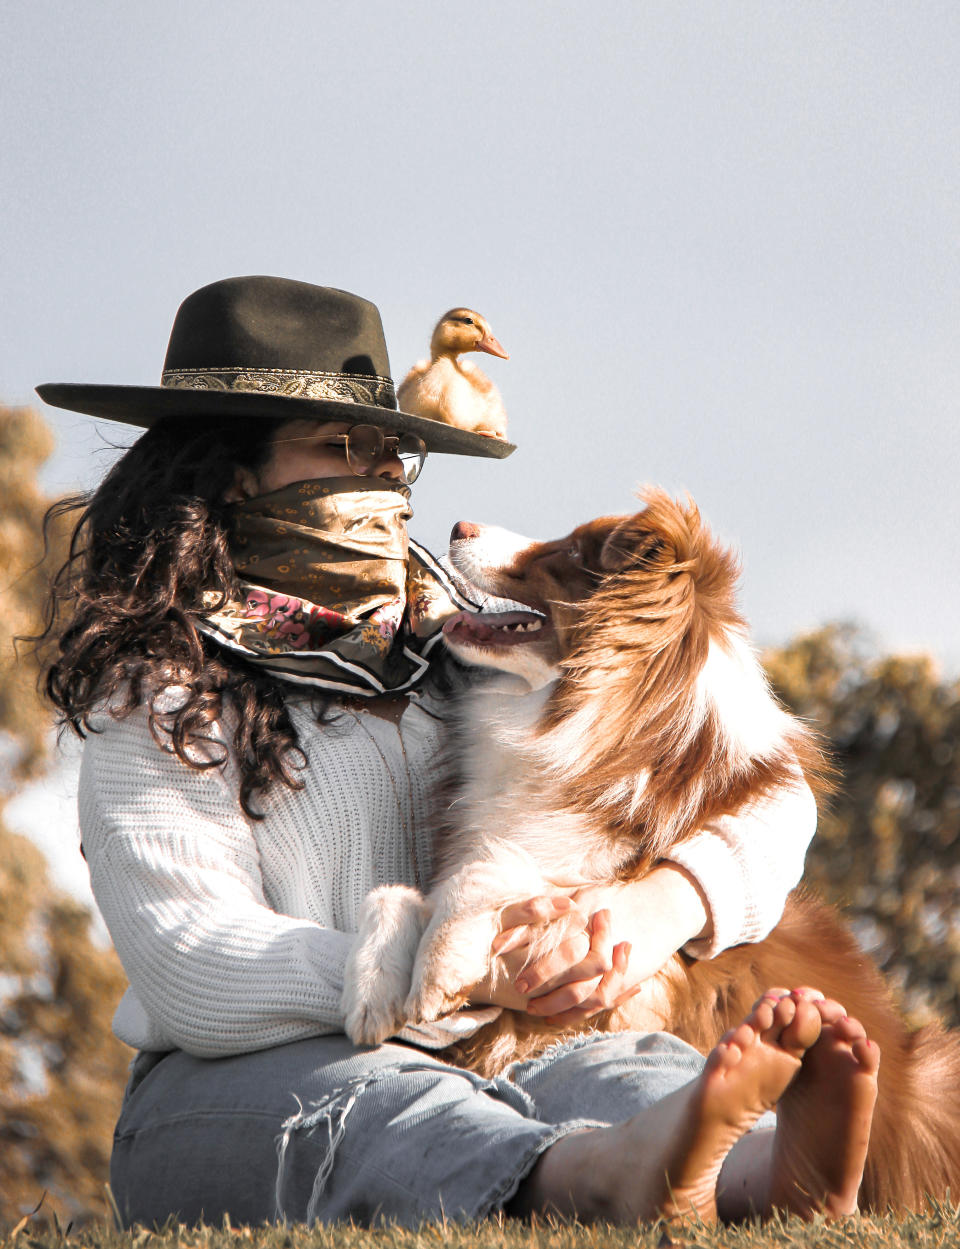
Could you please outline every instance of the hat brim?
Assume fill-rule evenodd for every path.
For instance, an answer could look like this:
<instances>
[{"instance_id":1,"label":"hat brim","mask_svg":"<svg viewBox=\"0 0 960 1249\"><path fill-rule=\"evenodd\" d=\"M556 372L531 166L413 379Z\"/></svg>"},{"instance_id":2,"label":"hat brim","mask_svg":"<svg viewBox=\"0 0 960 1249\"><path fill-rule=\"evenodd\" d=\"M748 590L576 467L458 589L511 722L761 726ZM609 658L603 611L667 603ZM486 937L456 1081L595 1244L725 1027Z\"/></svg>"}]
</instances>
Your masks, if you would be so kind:
<instances>
[{"instance_id":1,"label":"hat brim","mask_svg":"<svg viewBox=\"0 0 960 1249\"><path fill-rule=\"evenodd\" d=\"M46 383L35 388L40 398L49 405L141 428L149 428L165 417L243 416L279 421L310 419L367 423L420 437L430 452L504 459L516 449L515 445L499 438L483 436L397 410L372 405L251 392L68 383Z\"/></svg>"}]
</instances>

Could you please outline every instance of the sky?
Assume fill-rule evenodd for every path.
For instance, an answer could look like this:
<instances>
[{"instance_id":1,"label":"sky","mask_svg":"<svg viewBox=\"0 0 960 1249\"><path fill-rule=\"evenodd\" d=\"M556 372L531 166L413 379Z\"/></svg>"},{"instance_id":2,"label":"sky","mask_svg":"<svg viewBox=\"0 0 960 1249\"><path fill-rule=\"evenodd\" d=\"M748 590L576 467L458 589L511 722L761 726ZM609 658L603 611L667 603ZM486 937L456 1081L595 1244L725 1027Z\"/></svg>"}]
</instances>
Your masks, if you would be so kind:
<instances>
[{"instance_id":1,"label":"sky","mask_svg":"<svg viewBox=\"0 0 960 1249\"><path fill-rule=\"evenodd\" d=\"M598 513L631 511L643 483L692 494L713 529L743 556L742 604L760 645L776 644L830 620L859 621L880 649L931 652L950 676L960 673L958 398L960 394L960 7L953 1L708 2L484 3L167 0L66 5L49 0L4 0L0 14L0 403L30 403L40 381L157 384L175 309L188 293L220 277L263 272L355 291L380 307L396 380L424 353L436 318L458 303L483 312L512 358L481 360L503 395L517 452L505 462L433 456L415 490L413 535L440 550L457 518L493 523L536 537L555 537ZM51 493L93 485L135 430L45 408L58 445L42 479Z\"/></svg>"}]
</instances>

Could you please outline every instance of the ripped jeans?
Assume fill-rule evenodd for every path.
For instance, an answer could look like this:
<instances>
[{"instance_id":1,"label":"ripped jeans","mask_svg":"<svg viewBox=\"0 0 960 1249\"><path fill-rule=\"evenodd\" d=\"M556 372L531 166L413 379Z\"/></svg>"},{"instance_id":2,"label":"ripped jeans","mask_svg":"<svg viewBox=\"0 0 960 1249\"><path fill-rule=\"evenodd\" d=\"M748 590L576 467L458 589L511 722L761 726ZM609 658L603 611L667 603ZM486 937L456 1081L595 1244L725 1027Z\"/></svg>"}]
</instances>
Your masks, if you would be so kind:
<instances>
[{"instance_id":1,"label":"ripped jeans","mask_svg":"<svg viewBox=\"0 0 960 1249\"><path fill-rule=\"evenodd\" d=\"M160 1223L173 1214L181 1221L219 1224L226 1213L235 1224L353 1220L364 1225L389 1220L408 1227L443 1218L472 1222L503 1209L548 1146L571 1132L624 1120L696 1077L704 1067L701 1055L670 1034L589 1034L557 1046L542 1057L515 1065L493 1081L445 1064L426 1052L399 1043L361 1050L340 1035L313 1038L258 1052L214 1060L197 1059L177 1050L164 1056L141 1054L135 1062L116 1131L111 1166L111 1188L125 1223Z\"/></svg>"}]
</instances>

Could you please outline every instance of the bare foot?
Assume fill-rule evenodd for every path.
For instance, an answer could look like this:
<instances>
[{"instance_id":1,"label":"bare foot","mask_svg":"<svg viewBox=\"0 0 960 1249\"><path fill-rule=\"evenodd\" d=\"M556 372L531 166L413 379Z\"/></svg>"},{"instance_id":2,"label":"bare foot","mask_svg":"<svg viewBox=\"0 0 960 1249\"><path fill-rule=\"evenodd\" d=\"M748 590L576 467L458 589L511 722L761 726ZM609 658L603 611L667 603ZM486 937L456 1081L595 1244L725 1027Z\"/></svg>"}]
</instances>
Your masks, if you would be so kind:
<instances>
[{"instance_id":1,"label":"bare foot","mask_svg":"<svg viewBox=\"0 0 960 1249\"><path fill-rule=\"evenodd\" d=\"M865 1162L877 1089L877 1075L881 1052L868 1038L858 1020L848 1017L840 1004L830 999L813 1000L813 991L800 989L801 1000L814 1003L823 1023L818 1041L808 1049L799 1074L780 1100L771 1172L769 1196L770 1204L808 1217L819 1211L832 1218L854 1213Z\"/></svg>"},{"instance_id":2,"label":"bare foot","mask_svg":"<svg viewBox=\"0 0 960 1249\"><path fill-rule=\"evenodd\" d=\"M707 1222L716 1218L716 1187L721 1167L732 1146L748 1131L763 1113L774 1108L800 1071L803 1055L818 1040L822 1020L815 1003L774 992L760 1000L743 1024L726 1035L708 1056L706 1066L689 1097L686 1119L675 1136L666 1173L666 1195L658 1212L671 1219L694 1215Z\"/></svg>"},{"instance_id":3,"label":"bare foot","mask_svg":"<svg viewBox=\"0 0 960 1249\"><path fill-rule=\"evenodd\" d=\"M801 1059L821 1034L821 1014L814 1002L792 997L786 990L770 990L741 1025L726 1034L708 1056L702 1075L623 1123L568 1135L547 1149L509 1207L511 1214L521 1217L550 1210L561 1215L631 1224L657 1218L715 1220L717 1179L727 1154L764 1112L774 1108L801 1069Z\"/></svg>"}]
</instances>

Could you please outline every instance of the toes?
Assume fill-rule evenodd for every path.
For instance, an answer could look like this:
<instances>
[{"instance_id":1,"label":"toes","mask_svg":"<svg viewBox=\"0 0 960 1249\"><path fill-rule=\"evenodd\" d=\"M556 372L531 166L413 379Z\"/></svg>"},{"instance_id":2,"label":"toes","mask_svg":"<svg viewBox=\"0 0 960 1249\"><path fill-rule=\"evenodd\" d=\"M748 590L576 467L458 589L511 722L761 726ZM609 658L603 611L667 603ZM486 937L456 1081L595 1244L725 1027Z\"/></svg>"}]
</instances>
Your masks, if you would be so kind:
<instances>
[{"instance_id":1,"label":"toes","mask_svg":"<svg viewBox=\"0 0 960 1249\"><path fill-rule=\"evenodd\" d=\"M751 1026L759 1033L766 1033L773 1026L778 999L763 997L756 1002L745 1022Z\"/></svg>"},{"instance_id":2,"label":"toes","mask_svg":"<svg viewBox=\"0 0 960 1249\"><path fill-rule=\"evenodd\" d=\"M788 1001L794 1006L793 1014L786 1022L780 1034L779 1040L782 1047L799 1057L816 1043L820 1036L823 1025L817 1002L802 997L799 1001L789 998L779 1005L782 1009Z\"/></svg>"},{"instance_id":3,"label":"toes","mask_svg":"<svg viewBox=\"0 0 960 1249\"><path fill-rule=\"evenodd\" d=\"M777 999L765 996L748 1020L760 1032L764 1043L779 1044L783 1033L793 1020L797 1009L796 1003L787 994Z\"/></svg>"},{"instance_id":4,"label":"toes","mask_svg":"<svg viewBox=\"0 0 960 1249\"><path fill-rule=\"evenodd\" d=\"M791 1021L795 1012L795 1005L787 990L774 988L766 991L762 997L756 1001L753 1008L742 1026L749 1026L766 1041L776 1042L785 1026Z\"/></svg>"},{"instance_id":5,"label":"toes","mask_svg":"<svg viewBox=\"0 0 960 1249\"><path fill-rule=\"evenodd\" d=\"M860 1021L855 1018L844 1015L830 1025L832 1033L835 1037L845 1042L850 1043L866 1037L866 1031Z\"/></svg>"},{"instance_id":6,"label":"toes","mask_svg":"<svg viewBox=\"0 0 960 1249\"><path fill-rule=\"evenodd\" d=\"M866 1030L860 1021L856 1018L852 1016L846 1016L834 1025L835 1031L839 1032L847 1039L851 1041L862 1037L866 1037Z\"/></svg>"},{"instance_id":7,"label":"toes","mask_svg":"<svg viewBox=\"0 0 960 1249\"><path fill-rule=\"evenodd\" d=\"M817 1002L816 1005L822 1020L826 1024L833 1024L846 1017L846 1010L842 1004L832 999L825 998Z\"/></svg>"},{"instance_id":8,"label":"toes","mask_svg":"<svg viewBox=\"0 0 960 1249\"><path fill-rule=\"evenodd\" d=\"M707 1073L730 1069L738 1065L742 1058L742 1052L741 1048L725 1037L711 1050L707 1056L704 1071ZM732 1037L732 1033L726 1035Z\"/></svg>"},{"instance_id":9,"label":"toes","mask_svg":"<svg viewBox=\"0 0 960 1249\"><path fill-rule=\"evenodd\" d=\"M783 998L790 996L790 990L780 987L774 987L766 989L763 994L754 1004L753 1009L757 1009L761 1003L769 1001L774 1005Z\"/></svg>"},{"instance_id":10,"label":"toes","mask_svg":"<svg viewBox=\"0 0 960 1249\"><path fill-rule=\"evenodd\" d=\"M726 1034L723 1040L737 1044L741 1049L748 1048L758 1035L765 1043L778 1045L796 1057L801 1057L803 1053L816 1043L821 1033L822 1021L820 1010L822 996L818 990L805 988L792 991L772 987L759 999L744 1024Z\"/></svg>"},{"instance_id":11,"label":"toes","mask_svg":"<svg viewBox=\"0 0 960 1249\"><path fill-rule=\"evenodd\" d=\"M760 1032L751 1016L736 1028L724 1036L727 1044L737 1049L741 1054L757 1043Z\"/></svg>"},{"instance_id":12,"label":"toes","mask_svg":"<svg viewBox=\"0 0 960 1249\"><path fill-rule=\"evenodd\" d=\"M792 990L792 995L797 1000L802 999L824 1001L826 996L819 989L809 986L801 986Z\"/></svg>"},{"instance_id":13,"label":"toes","mask_svg":"<svg viewBox=\"0 0 960 1249\"><path fill-rule=\"evenodd\" d=\"M829 1027L835 1038L849 1045L866 1038L866 1033L858 1021L849 1019L841 1004L831 999L826 999L820 990L810 986L803 986L790 990L780 987L771 987L756 1002L750 1014L742 1024L724 1034L718 1046L738 1050L740 1055L759 1041L778 1046L796 1058L800 1058L817 1043L825 1026Z\"/></svg>"},{"instance_id":14,"label":"toes","mask_svg":"<svg viewBox=\"0 0 960 1249\"><path fill-rule=\"evenodd\" d=\"M789 1030L794 1023L798 1008L798 1004L788 995L781 998L773 1008L773 1020L771 1026L764 1034L764 1040L769 1043L775 1043L786 1049L796 1048L788 1042L784 1043Z\"/></svg>"},{"instance_id":15,"label":"toes","mask_svg":"<svg viewBox=\"0 0 960 1249\"><path fill-rule=\"evenodd\" d=\"M862 1070L869 1074L875 1073L878 1069L880 1062L880 1049L876 1044L864 1036L853 1041L851 1047L853 1055Z\"/></svg>"}]
</instances>

